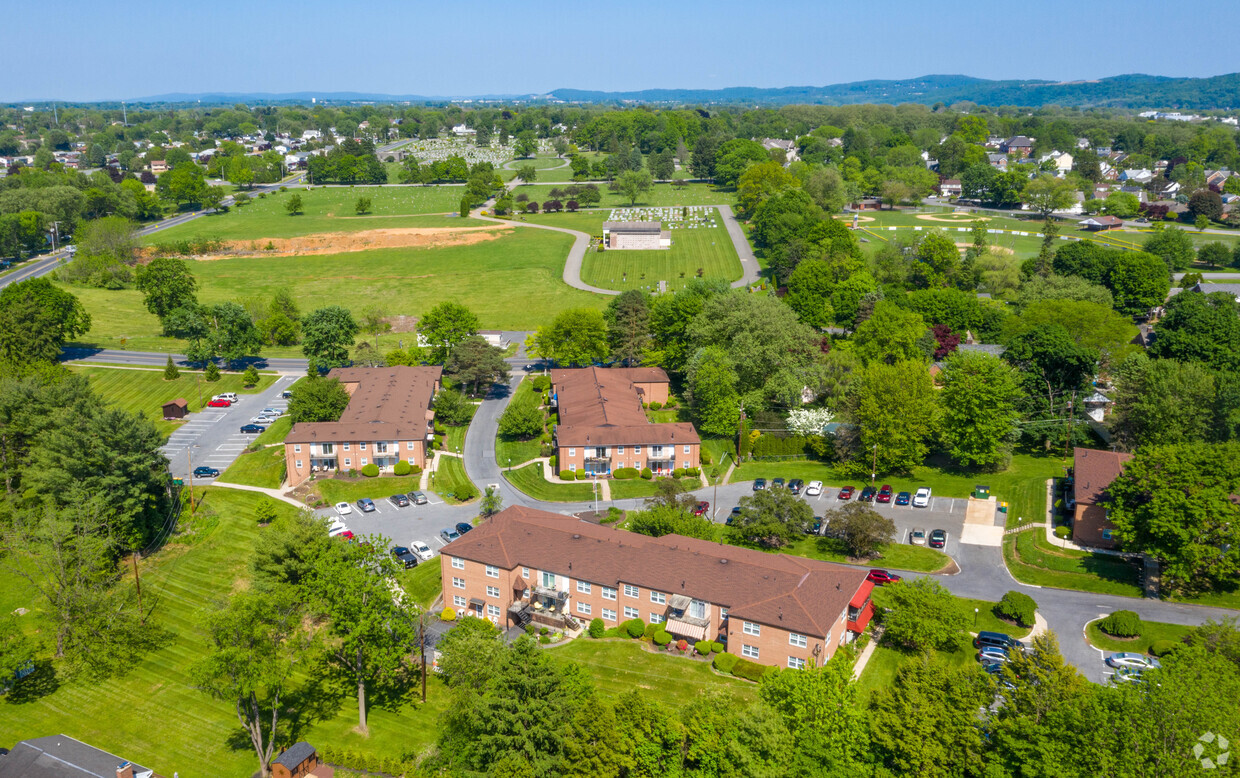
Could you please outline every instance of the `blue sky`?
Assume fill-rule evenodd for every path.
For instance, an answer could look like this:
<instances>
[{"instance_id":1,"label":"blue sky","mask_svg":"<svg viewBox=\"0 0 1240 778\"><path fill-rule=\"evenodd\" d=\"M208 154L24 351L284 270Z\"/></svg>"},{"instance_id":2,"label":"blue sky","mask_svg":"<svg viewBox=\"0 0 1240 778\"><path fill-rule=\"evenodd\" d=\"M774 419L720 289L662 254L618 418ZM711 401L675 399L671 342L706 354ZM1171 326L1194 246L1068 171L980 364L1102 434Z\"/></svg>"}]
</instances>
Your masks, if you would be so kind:
<instances>
[{"instance_id":1,"label":"blue sky","mask_svg":"<svg viewBox=\"0 0 1240 778\"><path fill-rule=\"evenodd\" d=\"M1136 72L1173 76L1208 76L1240 70L1233 38L1240 24L1240 3L1191 3L1040 0L1026 3L940 2L804 2L600 0L495 2L364 0L235 1L43 0L13 4L6 14L7 37L0 53L0 101L39 99L128 99L172 92L242 92L351 91L440 96L539 93L562 87L615 91L647 88L818 85L876 78L906 78L929 74L963 74L986 78L1086 79Z\"/></svg>"}]
</instances>

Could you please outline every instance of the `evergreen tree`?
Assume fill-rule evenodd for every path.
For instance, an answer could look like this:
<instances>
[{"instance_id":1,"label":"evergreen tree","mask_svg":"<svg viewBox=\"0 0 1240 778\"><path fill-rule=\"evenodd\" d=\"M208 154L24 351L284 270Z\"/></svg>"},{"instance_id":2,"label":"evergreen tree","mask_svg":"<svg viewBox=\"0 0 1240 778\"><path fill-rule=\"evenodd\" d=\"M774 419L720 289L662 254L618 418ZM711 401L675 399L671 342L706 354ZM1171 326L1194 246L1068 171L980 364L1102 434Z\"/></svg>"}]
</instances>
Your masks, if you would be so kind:
<instances>
[{"instance_id":1,"label":"evergreen tree","mask_svg":"<svg viewBox=\"0 0 1240 778\"><path fill-rule=\"evenodd\" d=\"M179 371L170 354L168 355L166 365L164 371L164 379L169 381L177 379L179 376Z\"/></svg>"}]
</instances>

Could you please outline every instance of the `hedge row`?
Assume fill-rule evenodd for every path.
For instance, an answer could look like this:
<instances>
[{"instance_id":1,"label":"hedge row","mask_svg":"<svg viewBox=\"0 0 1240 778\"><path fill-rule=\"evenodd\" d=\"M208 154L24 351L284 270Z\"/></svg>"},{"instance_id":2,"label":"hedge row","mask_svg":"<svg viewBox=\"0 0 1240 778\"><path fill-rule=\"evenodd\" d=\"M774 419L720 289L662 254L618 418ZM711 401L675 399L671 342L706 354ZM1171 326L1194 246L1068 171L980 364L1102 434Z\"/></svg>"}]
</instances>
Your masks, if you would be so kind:
<instances>
[{"instance_id":1,"label":"hedge row","mask_svg":"<svg viewBox=\"0 0 1240 778\"><path fill-rule=\"evenodd\" d=\"M756 682L760 681L764 674L772 668L768 666L752 662L743 658L739 658L731 672L735 676L747 679Z\"/></svg>"},{"instance_id":2,"label":"hedge row","mask_svg":"<svg viewBox=\"0 0 1240 778\"><path fill-rule=\"evenodd\" d=\"M639 471L635 468L627 468L618 468L612 472L612 477L619 480L626 480L636 478L640 475Z\"/></svg>"},{"instance_id":3,"label":"hedge row","mask_svg":"<svg viewBox=\"0 0 1240 778\"><path fill-rule=\"evenodd\" d=\"M391 757L386 757L349 749L339 749L329 746L320 746L315 749L323 761L333 765L350 769L371 772L383 773L396 776L413 773L415 766L413 762Z\"/></svg>"},{"instance_id":4,"label":"hedge row","mask_svg":"<svg viewBox=\"0 0 1240 778\"><path fill-rule=\"evenodd\" d=\"M810 441L809 437L781 437L773 435L761 435L753 445L752 452L755 457L784 456L805 456L807 447Z\"/></svg>"}]
</instances>

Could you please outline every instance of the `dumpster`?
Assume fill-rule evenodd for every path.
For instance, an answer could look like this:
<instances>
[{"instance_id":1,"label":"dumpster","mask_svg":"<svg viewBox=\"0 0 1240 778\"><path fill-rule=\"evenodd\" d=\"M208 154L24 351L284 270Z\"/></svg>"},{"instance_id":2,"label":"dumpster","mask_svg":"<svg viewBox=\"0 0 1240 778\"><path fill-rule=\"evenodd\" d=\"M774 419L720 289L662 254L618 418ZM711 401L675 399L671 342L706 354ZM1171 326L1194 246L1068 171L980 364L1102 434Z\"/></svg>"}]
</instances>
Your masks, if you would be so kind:
<instances>
[{"instance_id":1,"label":"dumpster","mask_svg":"<svg viewBox=\"0 0 1240 778\"><path fill-rule=\"evenodd\" d=\"M1008 503L1004 502L998 502L998 511L1002 513L1008 513Z\"/></svg>"},{"instance_id":2,"label":"dumpster","mask_svg":"<svg viewBox=\"0 0 1240 778\"><path fill-rule=\"evenodd\" d=\"M973 496L978 499L988 499L990 495L990 490L988 486L984 485L976 485Z\"/></svg>"}]
</instances>

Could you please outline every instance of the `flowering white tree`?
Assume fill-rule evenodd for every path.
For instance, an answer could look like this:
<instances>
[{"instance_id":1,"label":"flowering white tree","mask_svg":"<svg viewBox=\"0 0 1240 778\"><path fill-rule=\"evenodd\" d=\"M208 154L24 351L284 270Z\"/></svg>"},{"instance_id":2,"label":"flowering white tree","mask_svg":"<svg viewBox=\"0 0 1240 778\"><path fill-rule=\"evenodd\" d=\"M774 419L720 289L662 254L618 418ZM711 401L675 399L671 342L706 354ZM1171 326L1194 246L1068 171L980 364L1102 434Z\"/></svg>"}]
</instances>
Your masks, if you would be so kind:
<instances>
[{"instance_id":1,"label":"flowering white tree","mask_svg":"<svg viewBox=\"0 0 1240 778\"><path fill-rule=\"evenodd\" d=\"M788 430L799 436L822 436L825 425L831 422L835 415L830 410L823 408L812 408L808 409L795 409L790 412L786 421Z\"/></svg>"}]
</instances>

